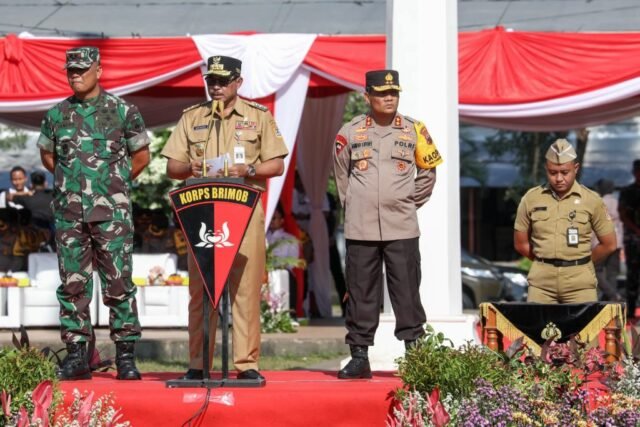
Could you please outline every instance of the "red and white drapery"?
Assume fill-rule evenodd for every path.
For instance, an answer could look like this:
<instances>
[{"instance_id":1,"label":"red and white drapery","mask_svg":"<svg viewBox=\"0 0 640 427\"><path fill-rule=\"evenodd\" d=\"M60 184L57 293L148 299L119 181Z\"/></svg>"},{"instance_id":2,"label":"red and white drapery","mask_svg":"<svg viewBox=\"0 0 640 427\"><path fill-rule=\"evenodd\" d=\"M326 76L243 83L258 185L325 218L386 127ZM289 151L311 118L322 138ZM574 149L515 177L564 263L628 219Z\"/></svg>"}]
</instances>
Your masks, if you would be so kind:
<instances>
[{"instance_id":1,"label":"red and white drapery","mask_svg":"<svg viewBox=\"0 0 640 427\"><path fill-rule=\"evenodd\" d=\"M146 114L152 126L168 125L176 120L175 106L182 108L189 102L202 99L202 81L199 70L208 54L222 52L243 58L245 83L242 95L262 98L277 92L310 72L309 93L319 95L341 88L362 89L365 70L384 67L385 36L321 36L302 34L249 34L245 35L204 35L188 37L132 39L80 40L76 39L17 37L13 35L0 39L0 114L2 119L35 126L40 115L32 113L45 110L69 93L64 74L60 72L66 48L91 43L101 48L105 72L102 83L111 92L149 102L153 114ZM640 33L566 33L514 32L498 29L459 33L459 78L460 114L463 121L524 130L563 129L603 123L637 114L640 102Z\"/></svg>"}]
</instances>

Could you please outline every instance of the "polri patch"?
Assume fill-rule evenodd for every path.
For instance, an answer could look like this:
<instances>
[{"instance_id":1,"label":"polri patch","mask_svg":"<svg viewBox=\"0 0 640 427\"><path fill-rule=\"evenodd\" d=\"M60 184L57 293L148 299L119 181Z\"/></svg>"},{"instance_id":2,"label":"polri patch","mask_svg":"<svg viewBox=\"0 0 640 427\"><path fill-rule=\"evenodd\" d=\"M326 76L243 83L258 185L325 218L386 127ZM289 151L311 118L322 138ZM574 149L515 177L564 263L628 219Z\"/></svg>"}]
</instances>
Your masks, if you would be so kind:
<instances>
[{"instance_id":1,"label":"polri patch","mask_svg":"<svg viewBox=\"0 0 640 427\"><path fill-rule=\"evenodd\" d=\"M341 135L337 135L336 138L335 143L335 147L336 155L339 155L344 148L347 144L347 141L345 137Z\"/></svg>"}]
</instances>

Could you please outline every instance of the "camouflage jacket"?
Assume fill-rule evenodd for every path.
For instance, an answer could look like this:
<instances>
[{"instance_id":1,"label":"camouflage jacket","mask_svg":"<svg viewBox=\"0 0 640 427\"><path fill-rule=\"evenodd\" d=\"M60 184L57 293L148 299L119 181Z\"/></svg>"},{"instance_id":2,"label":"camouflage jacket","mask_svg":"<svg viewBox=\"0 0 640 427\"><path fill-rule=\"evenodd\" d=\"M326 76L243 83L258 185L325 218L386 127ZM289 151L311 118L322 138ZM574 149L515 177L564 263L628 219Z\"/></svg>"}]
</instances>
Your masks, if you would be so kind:
<instances>
[{"instance_id":1,"label":"camouflage jacket","mask_svg":"<svg viewBox=\"0 0 640 427\"><path fill-rule=\"evenodd\" d=\"M131 181L131 154L149 144L149 140L141 114L135 106L102 90L99 96L83 102L72 96L48 110L42 122L38 146L43 150L55 153L54 188L54 197L52 208L56 219L75 220L87 222L113 220L114 216L121 217L125 211L130 212L129 194Z\"/></svg>"}]
</instances>

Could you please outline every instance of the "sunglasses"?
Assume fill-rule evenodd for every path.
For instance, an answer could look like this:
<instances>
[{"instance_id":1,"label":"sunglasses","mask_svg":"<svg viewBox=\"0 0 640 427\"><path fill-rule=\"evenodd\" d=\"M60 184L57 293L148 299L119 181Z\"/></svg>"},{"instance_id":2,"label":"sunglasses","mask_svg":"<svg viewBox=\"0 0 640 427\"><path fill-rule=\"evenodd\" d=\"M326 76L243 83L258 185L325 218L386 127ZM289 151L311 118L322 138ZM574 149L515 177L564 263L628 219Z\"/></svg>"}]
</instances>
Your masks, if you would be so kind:
<instances>
[{"instance_id":1,"label":"sunglasses","mask_svg":"<svg viewBox=\"0 0 640 427\"><path fill-rule=\"evenodd\" d=\"M227 86L233 82L237 80L237 77L227 78L206 77L206 83L210 86L218 86L223 87Z\"/></svg>"}]
</instances>

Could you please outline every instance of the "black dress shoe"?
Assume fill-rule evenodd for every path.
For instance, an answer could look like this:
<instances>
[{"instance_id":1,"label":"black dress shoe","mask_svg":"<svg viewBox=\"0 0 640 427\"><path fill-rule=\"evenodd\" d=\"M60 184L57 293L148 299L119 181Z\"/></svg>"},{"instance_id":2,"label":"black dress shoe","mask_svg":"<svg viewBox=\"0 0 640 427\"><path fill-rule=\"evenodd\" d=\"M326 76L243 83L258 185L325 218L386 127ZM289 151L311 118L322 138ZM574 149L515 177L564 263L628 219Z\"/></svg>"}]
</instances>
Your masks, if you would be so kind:
<instances>
[{"instance_id":1,"label":"black dress shoe","mask_svg":"<svg viewBox=\"0 0 640 427\"><path fill-rule=\"evenodd\" d=\"M188 370L185 375L180 378L182 380L202 380L203 378L203 370L199 369L188 369Z\"/></svg>"},{"instance_id":2,"label":"black dress shoe","mask_svg":"<svg viewBox=\"0 0 640 427\"><path fill-rule=\"evenodd\" d=\"M257 370L253 369L248 370L237 373L237 379L245 380L249 379L250 380L255 380L266 381L265 379Z\"/></svg>"}]
</instances>

